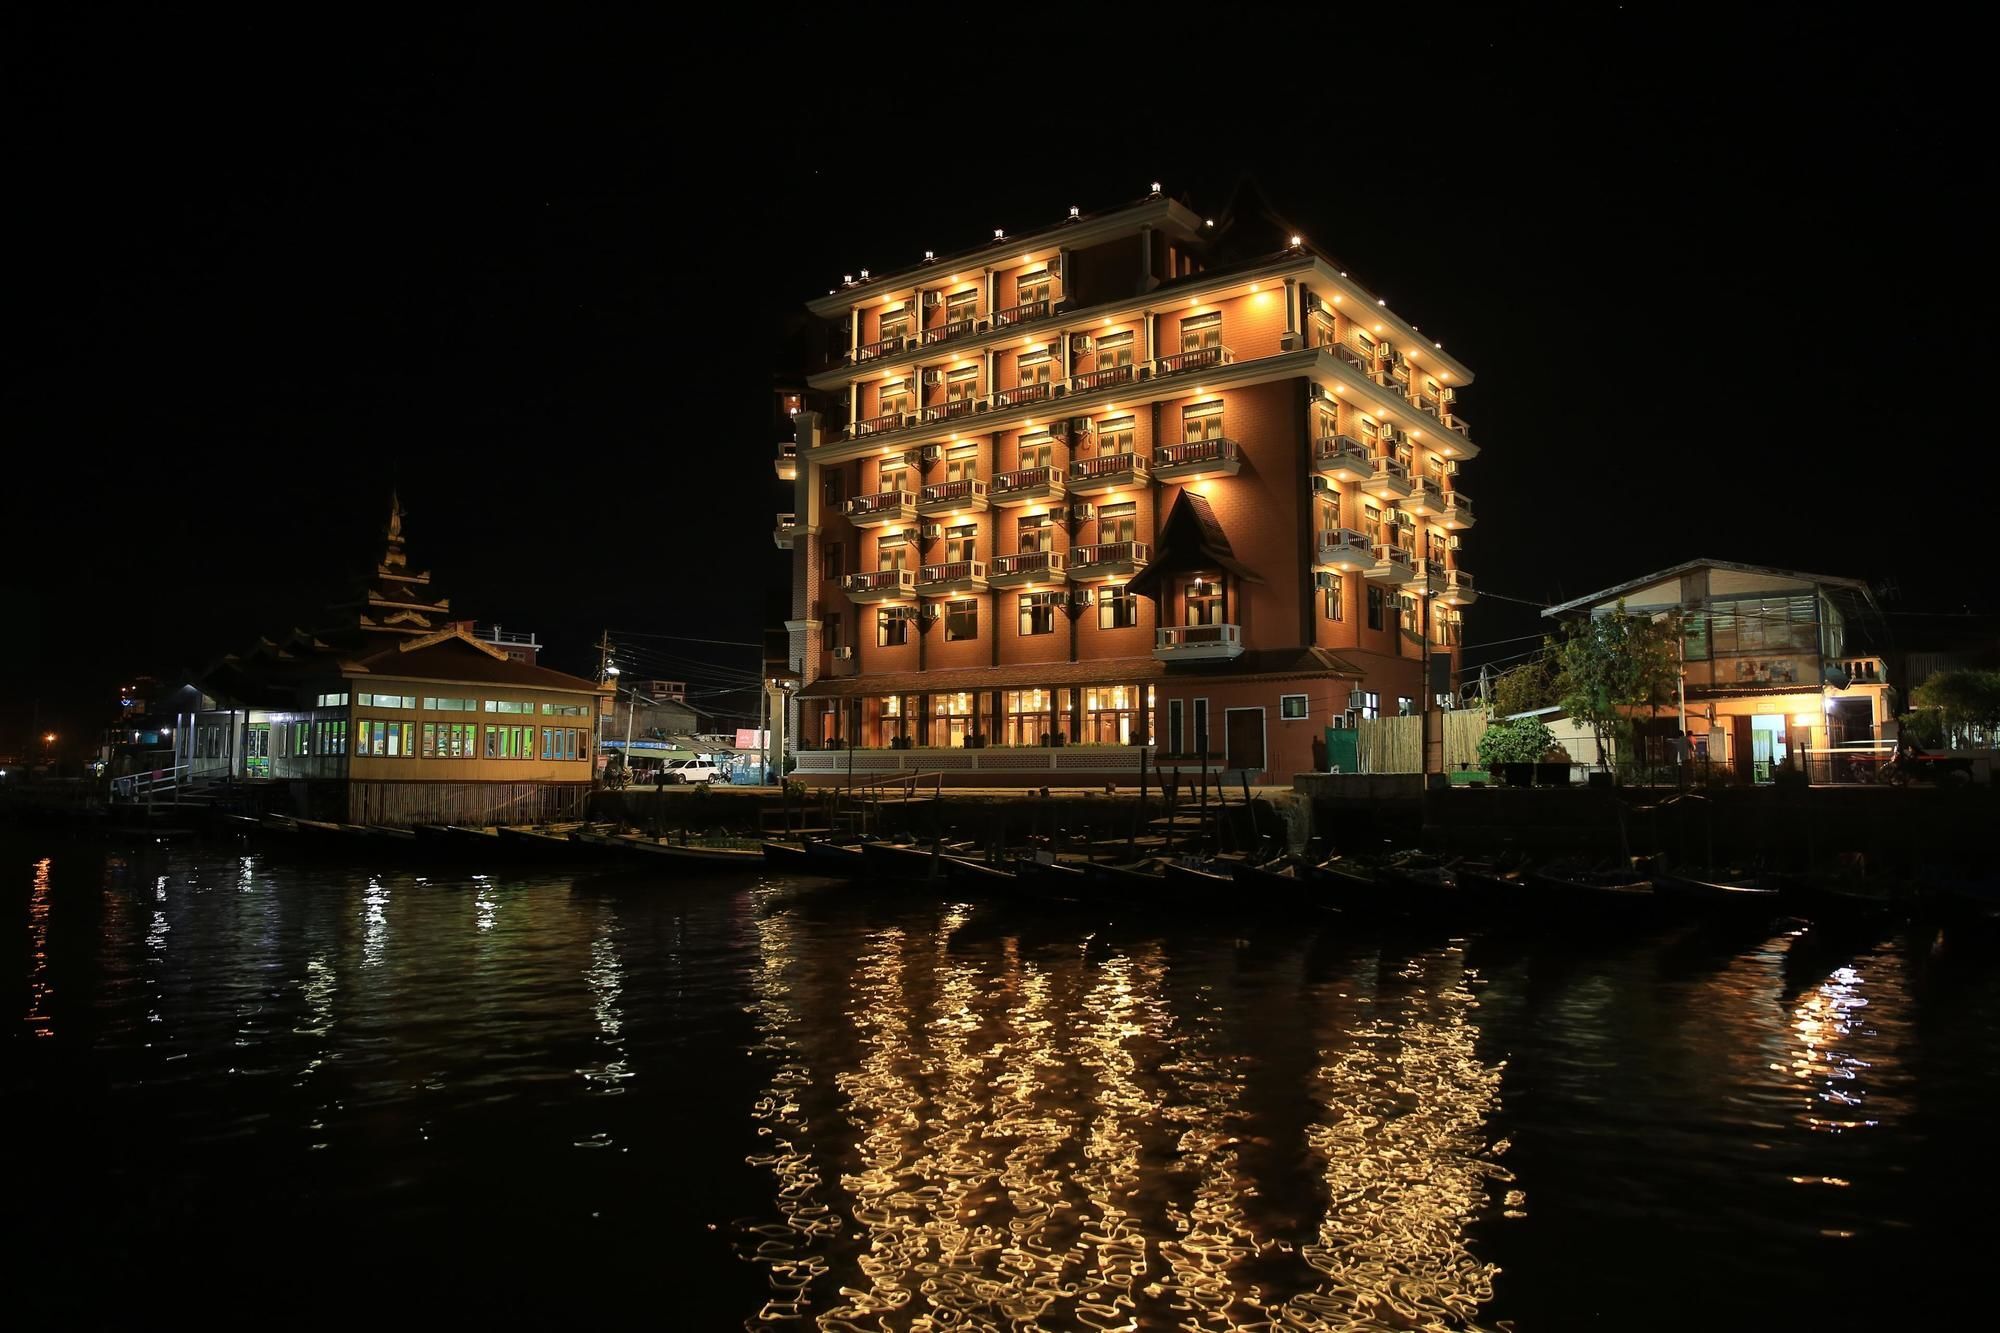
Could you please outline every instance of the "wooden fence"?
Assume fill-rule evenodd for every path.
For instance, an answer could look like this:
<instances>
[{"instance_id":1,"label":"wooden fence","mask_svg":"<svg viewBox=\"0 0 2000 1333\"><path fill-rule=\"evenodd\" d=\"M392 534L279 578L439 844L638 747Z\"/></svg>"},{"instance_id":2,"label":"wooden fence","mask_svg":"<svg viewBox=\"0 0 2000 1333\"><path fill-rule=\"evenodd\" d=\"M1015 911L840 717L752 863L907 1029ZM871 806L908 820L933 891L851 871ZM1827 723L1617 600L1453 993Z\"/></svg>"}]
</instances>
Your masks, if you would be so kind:
<instances>
[{"instance_id":1,"label":"wooden fence","mask_svg":"<svg viewBox=\"0 0 2000 1333\"><path fill-rule=\"evenodd\" d=\"M357 781L347 784L347 823L403 826L423 823L472 825L521 824L577 821L586 818L591 783L425 782L385 782Z\"/></svg>"},{"instance_id":2,"label":"wooden fence","mask_svg":"<svg viewBox=\"0 0 2000 1333\"><path fill-rule=\"evenodd\" d=\"M1423 719L1419 716L1400 716L1377 719L1364 719L1359 722L1357 744L1361 773L1419 773L1423 771L1422 759ZM1477 743L1489 723L1484 709L1447 710L1443 715L1443 770L1449 772L1464 766L1479 766Z\"/></svg>"}]
</instances>

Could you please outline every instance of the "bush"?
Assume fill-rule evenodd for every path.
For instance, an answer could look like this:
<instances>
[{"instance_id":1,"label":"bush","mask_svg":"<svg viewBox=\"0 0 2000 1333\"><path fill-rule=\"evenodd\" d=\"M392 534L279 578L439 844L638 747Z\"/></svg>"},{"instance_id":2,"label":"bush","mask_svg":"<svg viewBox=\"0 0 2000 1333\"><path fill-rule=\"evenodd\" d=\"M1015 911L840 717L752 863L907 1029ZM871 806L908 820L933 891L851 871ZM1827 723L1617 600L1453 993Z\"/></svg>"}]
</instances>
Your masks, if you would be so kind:
<instances>
[{"instance_id":1,"label":"bush","mask_svg":"<svg viewBox=\"0 0 2000 1333\"><path fill-rule=\"evenodd\" d=\"M1491 724L1480 738L1477 748L1481 762L1489 768L1502 764L1539 762L1554 745L1554 733L1538 718L1518 718Z\"/></svg>"}]
</instances>

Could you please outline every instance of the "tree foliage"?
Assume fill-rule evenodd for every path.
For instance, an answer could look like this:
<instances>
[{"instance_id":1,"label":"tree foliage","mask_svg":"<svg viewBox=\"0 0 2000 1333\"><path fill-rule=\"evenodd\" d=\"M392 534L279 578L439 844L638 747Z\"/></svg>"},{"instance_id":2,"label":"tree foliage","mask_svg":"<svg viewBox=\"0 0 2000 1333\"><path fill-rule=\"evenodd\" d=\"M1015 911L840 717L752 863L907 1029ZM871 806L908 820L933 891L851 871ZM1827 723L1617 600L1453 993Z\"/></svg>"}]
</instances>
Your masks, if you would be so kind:
<instances>
[{"instance_id":1,"label":"tree foliage","mask_svg":"<svg viewBox=\"0 0 2000 1333\"><path fill-rule=\"evenodd\" d=\"M1548 656L1540 656L1518 666L1497 677L1492 684L1492 710L1496 716L1504 717L1552 706L1558 702L1551 662Z\"/></svg>"},{"instance_id":2,"label":"tree foliage","mask_svg":"<svg viewBox=\"0 0 2000 1333\"><path fill-rule=\"evenodd\" d=\"M1549 728L1538 718L1527 717L1493 722L1479 739L1477 747L1481 762L1490 769L1495 765L1509 763L1531 763L1539 761L1554 747L1555 739Z\"/></svg>"},{"instance_id":3,"label":"tree foliage","mask_svg":"<svg viewBox=\"0 0 2000 1333\"><path fill-rule=\"evenodd\" d=\"M1967 668L1938 671L1912 691L1911 702L1918 709L1935 710L1946 742L1953 745L1990 743L2000 728L2000 670Z\"/></svg>"},{"instance_id":4,"label":"tree foliage","mask_svg":"<svg viewBox=\"0 0 2000 1333\"><path fill-rule=\"evenodd\" d=\"M1679 677L1682 618L1677 610L1654 619L1628 614L1621 600L1614 612L1569 623L1560 639L1551 639L1548 644L1555 664L1556 699L1569 716L1592 727L1597 746L1599 767L1604 767L1606 738L1623 730L1632 709L1656 708L1675 699Z\"/></svg>"}]
</instances>

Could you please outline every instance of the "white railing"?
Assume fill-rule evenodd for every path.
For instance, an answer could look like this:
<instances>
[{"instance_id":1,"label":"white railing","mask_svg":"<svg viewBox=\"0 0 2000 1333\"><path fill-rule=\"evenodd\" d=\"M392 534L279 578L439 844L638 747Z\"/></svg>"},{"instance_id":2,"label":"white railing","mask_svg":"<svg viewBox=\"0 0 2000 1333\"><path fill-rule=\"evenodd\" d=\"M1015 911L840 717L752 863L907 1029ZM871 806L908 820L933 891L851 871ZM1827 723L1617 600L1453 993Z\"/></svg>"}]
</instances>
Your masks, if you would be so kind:
<instances>
[{"instance_id":1,"label":"white railing","mask_svg":"<svg viewBox=\"0 0 2000 1333\"><path fill-rule=\"evenodd\" d=\"M836 777L852 772L869 774L941 771L1123 773L1139 773L1142 754L1149 770L1153 769L1153 747L1081 744L1050 747L916 748L906 750L846 749L798 751L795 773Z\"/></svg>"},{"instance_id":2,"label":"white railing","mask_svg":"<svg viewBox=\"0 0 2000 1333\"><path fill-rule=\"evenodd\" d=\"M1373 544L1366 534L1356 530L1344 529L1320 531L1318 541L1317 562L1323 564L1365 566L1373 563Z\"/></svg>"},{"instance_id":3,"label":"white railing","mask_svg":"<svg viewBox=\"0 0 2000 1333\"><path fill-rule=\"evenodd\" d=\"M112 792L114 799L137 800L149 795L174 790L193 779L193 766L184 764L147 772L131 774L112 779Z\"/></svg>"},{"instance_id":4,"label":"white railing","mask_svg":"<svg viewBox=\"0 0 2000 1333\"><path fill-rule=\"evenodd\" d=\"M1156 651L1167 651L1241 646L1241 627L1235 624L1163 626L1156 629Z\"/></svg>"}]
</instances>

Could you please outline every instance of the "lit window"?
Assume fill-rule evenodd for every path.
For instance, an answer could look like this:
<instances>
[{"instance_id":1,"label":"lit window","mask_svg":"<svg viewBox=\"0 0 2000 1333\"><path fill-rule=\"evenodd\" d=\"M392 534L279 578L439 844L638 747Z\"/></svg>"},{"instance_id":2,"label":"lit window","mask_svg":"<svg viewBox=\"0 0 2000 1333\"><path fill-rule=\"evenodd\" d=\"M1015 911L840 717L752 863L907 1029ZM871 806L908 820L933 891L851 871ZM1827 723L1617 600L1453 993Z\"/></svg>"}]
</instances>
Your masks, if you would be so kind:
<instances>
[{"instance_id":1,"label":"lit window","mask_svg":"<svg viewBox=\"0 0 2000 1333\"><path fill-rule=\"evenodd\" d=\"M1289 694L1280 696L1280 715L1282 720L1304 720L1308 715L1308 696L1301 694Z\"/></svg>"}]
</instances>

